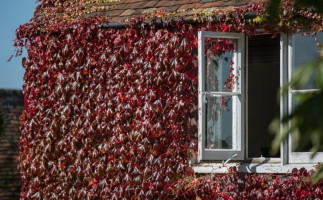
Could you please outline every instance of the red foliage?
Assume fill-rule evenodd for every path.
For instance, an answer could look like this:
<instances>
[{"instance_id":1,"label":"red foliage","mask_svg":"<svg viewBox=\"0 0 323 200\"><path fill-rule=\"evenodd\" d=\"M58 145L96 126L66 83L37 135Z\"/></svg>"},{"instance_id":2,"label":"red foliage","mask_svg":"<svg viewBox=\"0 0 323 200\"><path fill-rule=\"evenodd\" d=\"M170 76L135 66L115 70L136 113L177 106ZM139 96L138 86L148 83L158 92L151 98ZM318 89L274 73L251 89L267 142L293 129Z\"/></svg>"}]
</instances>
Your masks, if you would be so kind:
<instances>
[{"instance_id":1,"label":"red foliage","mask_svg":"<svg viewBox=\"0 0 323 200\"><path fill-rule=\"evenodd\" d=\"M304 168L299 170L294 169L292 174L281 176L283 175L263 174L248 174L237 172L236 168L232 168L228 174L222 175L216 175L214 174L204 177L187 181L187 183L178 184L176 189L180 190L179 195L175 198L182 199L196 199L197 196L201 199L276 199L322 199L323 197L322 189L323 185L323 180L315 186L312 186L309 181L309 173Z\"/></svg>"},{"instance_id":2,"label":"red foliage","mask_svg":"<svg viewBox=\"0 0 323 200\"><path fill-rule=\"evenodd\" d=\"M224 175L213 175L209 178L191 178L192 173L188 167L189 150L197 151L196 140L197 127L190 123L191 118L197 120L197 37L197 30L221 31L226 30L253 33L256 27L241 23L242 10L238 10L239 17L234 21L195 26L178 24L176 29L156 28L154 24L146 25L138 20L134 26L123 29L101 29L101 19L80 19L74 22L52 24L40 29L37 23L27 24L18 28L16 46L26 46L28 53L28 59L23 59L23 65L26 70L23 87L26 109L21 118L21 133L19 164L23 185L20 199L195 199L199 197L203 199L241 199L318 198L322 198L322 184L313 187L303 181L302 175L294 175L285 179L263 175L251 175L234 172ZM48 0L40 9L55 2Z\"/></svg>"},{"instance_id":3,"label":"red foliage","mask_svg":"<svg viewBox=\"0 0 323 200\"><path fill-rule=\"evenodd\" d=\"M38 197L49 198L56 194L59 199L73 198L82 199L87 197L112 199L116 197L135 198L154 198L161 195L158 191L162 191L175 181L184 172L188 162L188 149L195 146L197 127L191 125L189 120L197 117L197 111L191 106L197 104L197 66L193 64L197 54L197 44L191 41L195 39L197 29L187 26L177 30L155 29L154 26L137 29L130 28L122 30L109 29L105 30L100 28L98 20L95 19L60 27L50 34L37 36L28 46L28 61L24 61L25 75L24 92L27 112L21 127L22 132L20 144L20 165L24 184L21 197L26 198ZM165 192L164 197L170 195Z\"/></svg>"}]
</instances>

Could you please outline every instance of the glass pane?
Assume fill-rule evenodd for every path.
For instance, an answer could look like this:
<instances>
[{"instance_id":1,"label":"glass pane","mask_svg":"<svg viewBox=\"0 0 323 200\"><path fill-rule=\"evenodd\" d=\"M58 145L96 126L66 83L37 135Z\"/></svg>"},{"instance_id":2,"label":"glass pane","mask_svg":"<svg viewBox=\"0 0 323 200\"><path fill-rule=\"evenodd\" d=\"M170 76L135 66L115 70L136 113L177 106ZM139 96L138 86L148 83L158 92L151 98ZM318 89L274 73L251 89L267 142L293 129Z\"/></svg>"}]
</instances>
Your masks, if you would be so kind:
<instances>
[{"instance_id":1,"label":"glass pane","mask_svg":"<svg viewBox=\"0 0 323 200\"><path fill-rule=\"evenodd\" d=\"M237 39L213 38L205 38L205 58L206 68L205 73L206 80L205 84L206 91L217 92L237 92L237 86L238 78L237 80L236 57L235 52L237 48Z\"/></svg>"},{"instance_id":2,"label":"glass pane","mask_svg":"<svg viewBox=\"0 0 323 200\"><path fill-rule=\"evenodd\" d=\"M293 140L292 143L292 151L295 152L310 152L310 151L313 147L312 143L311 142L311 137L305 137L307 138L302 138L301 142L298 144L300 145L297 150L294 151ZM303 102L304 97L305 98L309 98L308 97L314 94L309 92L307 93L303 93L290 95L292 96L292 109L293 109L300 103L298 102ZM306 123L312 123L312 121L313 120L307 120L308 122ZM318 122L313 122L314 123L313 127L312 125L310 126L314 128L316 123ZM317 105L317 110L320 110L319 107L321 105ZM292 135L292 140L295 139L295 135ZM314 111L309 111L312 112ZM304 120L306 120L305 118Z\"/></svg>"},{"instance_id":3,"label":"glass pane","mask_svg":"<svg viewBox=\"0 0 323 200\"><path fill-rule=\"evenodd\" d=\"M232 135L233 129L233 121L232 98L235 98L230 96L214 97L207 96L206 99L207 100L206 107L206 131L206 149L232 149L233 145L233 133Z\"/></svg>"},{"instance_id":4,"label":"glass pane","mask_svg":"<svg viewBox=\"0 0 323 200\"><path fill-rule=\"evenodd\" d=\"M311 36L304 36L301 34L296 34L292 36L293 46L293 51L292 72L293 72L298 68L302 66L308 62L317 59L319 59L320 55L320 49L316 44L313 37ZM313 71L310 78L309 82L302 88L299 89L317 89L316 82L316 73L317 72ZM317 38L317 42L323 44L323 32L318 32L316 38Z\"/></svg>"}]
</instances>

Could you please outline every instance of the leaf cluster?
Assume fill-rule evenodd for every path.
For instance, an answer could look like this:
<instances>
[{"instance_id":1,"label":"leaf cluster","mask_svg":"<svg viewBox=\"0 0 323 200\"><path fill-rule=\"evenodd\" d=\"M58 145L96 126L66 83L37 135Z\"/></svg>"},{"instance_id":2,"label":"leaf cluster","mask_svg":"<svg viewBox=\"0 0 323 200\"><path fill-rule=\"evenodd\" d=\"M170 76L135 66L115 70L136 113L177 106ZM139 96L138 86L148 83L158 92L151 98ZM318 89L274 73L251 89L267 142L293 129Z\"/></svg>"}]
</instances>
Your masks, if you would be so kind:
<instances>
[{"instance_id":1,"label":"leaf cluster","mask_svg":"<svg viewBox=\"0 0 323 200\"><path fill-rule=\"evenodd\" d=\"M180 188L180 195L178 199L229 199L227 200L236 199L311 199L319 199L323 198L322 187L323 186L322 181L318 182L315 186L310 185L310 173L303 168L297 170L296 168L292 170L292 172L284 175L264 174L249 174L238 172L236 168L234 167L229 169L228 174L213 174L206 176L185 179L181 179L174 185Z\"/></svg>"}]
</instances>

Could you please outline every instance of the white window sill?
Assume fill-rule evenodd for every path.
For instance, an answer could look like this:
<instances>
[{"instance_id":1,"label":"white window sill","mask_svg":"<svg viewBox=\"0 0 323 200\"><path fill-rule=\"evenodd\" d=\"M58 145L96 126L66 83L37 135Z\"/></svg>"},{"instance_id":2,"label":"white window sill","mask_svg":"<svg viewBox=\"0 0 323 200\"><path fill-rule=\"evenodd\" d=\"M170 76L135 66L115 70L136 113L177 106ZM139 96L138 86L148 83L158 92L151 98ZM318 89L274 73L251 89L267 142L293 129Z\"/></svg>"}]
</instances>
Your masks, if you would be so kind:
<instances>
[{"instance_id":1,"label":"white window sill","mask_svg":"<svg viewBox=\"0 0 323 200\"><path fill-rule=\"evenodd\" d=\"M224 165L221 163L212 163L202 162L198 164L193 165L192 167L195 173L228 173L228 169L231 167L236 167L239 172L252 173L271 173L280 174L291 173L292 169L296 168L299 169L304 167L307 170L315 170L315 164L289 164L283 165L280 163L280 159L254 159L250 162L236 162L226 163L228 164Z\"/></svg>"}]
</instances>

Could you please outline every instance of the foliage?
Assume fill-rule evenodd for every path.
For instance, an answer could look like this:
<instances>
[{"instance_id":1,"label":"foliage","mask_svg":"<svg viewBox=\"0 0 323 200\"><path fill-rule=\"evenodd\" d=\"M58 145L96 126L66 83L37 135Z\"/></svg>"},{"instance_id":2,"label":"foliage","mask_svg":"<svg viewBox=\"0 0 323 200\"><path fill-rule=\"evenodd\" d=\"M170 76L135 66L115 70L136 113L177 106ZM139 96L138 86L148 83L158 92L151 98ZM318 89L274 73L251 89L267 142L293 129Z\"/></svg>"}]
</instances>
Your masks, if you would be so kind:
<instances>
[{"instance_id":1,"label":"foliage","mask_svg":"<svg viewBox=\"0 0 323 200\"><path fill-rule=\"evenodd\" d=\"M275 25L279 23L280 22L280 18L279 15L282 9L281 0L270 0L267 6L268 11L267 9L268 21L269 23Z\"/></svg>"},{"instance_id":2,"label":"foliage","mask_svg":"<svg viewBox=\"0 0 323 200\"><path fill-rule=\"evenodd\" d=\"M290 0L290 2L293 2L293 6L295 10L299 10L303 8L309 8L318 13L323 13L323 1L311 0ZM278 21L279 23L279 16L281 13L281 11L283 8L284 1L278 0L270 0L268 4L268 13L269 21L273 23Z\"/></svg>"},{"instance_id":3,"label":"foliage","mask_svg":"<svg viewBox=\"0 0 323 200\"><path fill-rule=\"evenodd\" d=\"M322 181L313 187L310 183L309 179L310 173L303 168L298 170L294 168L291 173L287 175L259 174L247 174L239 172L235 168L231 168L227 174L213 174L197 178L197 177L181 180L183 179L178 180L176 184L180 191L180 199L226 199L230 200L237 199L322 199L323 197L322 189L323 183Z\"/></svg>"},{"instance_id":4,"label":"foliage","mask_svg":"<svg viewBox=\"0 0 323 200\"><path fill-rule=\"evenodd\" d=\"M27 47L28 58L23 58L23 65L26 70L23 88L26 109L21 118L21 132L19 163L23 185L21 192L21 199L181 199L212 199L216 196L225 199L241 198L246 199L259 195L259 199L264 198L268 193L273 200L280 197L288 189L290 197L295 194L304 199L315 197L322 197L322 184L311 186L305 183L302 176L304 170L295 171L300 174L285 179L239 173L234 171L233 174L213 176L209 179L195 178L187 163L192 151L197 152L197 127L191 123L191 119L197 120L197 30L243 32L249 35L255 34L256 28L265 27L268 32L276 30L266 25L265 21L245 18L245 12L256 12L261 20L266 15L262 4L251 4L244 8L236 9L234 17L231 13L216 13L206 18L196 15L195 22L205 22L192 25L169 20L162 26L158 27L153 23L157 16L145 16L131 21L130 26L124 29L103 29L100 24L109 20L101 17L78 17L80 13L73 14L81 1L63 1L43 0L31 22L20 27L17 31L16 45L19 53L22 47ZM297 31L298 23L291 20L294 13L290 10L279 27L280 31ZM308 26L318 24L319 19L302 13ZM145 23L146 17L153 21L149 24ZM323 27L311 26L318 29Z\"/></svg>"},{"instance_id":5,"label":"foliage","mask_svg":"<svg viewBox=\"0 0 323 200\"><path fill-rule=\"evenodd\" d=\"M114 29L102 30L98 19L92 19L57 27L55 33L35 36L28 48L29 56L29 60L23 60L26 71L24 89L26 111L22 122L22 135L20 143L20 165L24 186L21 194L22 198L49 198L56 194L61 199L71 198L82 199L87 197L115 199L121 196L128 199L132 197L147 198L168 197L162 191L181 175L185 173L185 169L188 164L188 148L195 148L197 127L191 125L188 119L197 117L197 111L191 107L197 103L197 66L193 64L197 53L196 29L188 25L172 31L162 29L156 30L153 25L136 29L130 28L119 30Z\"/></svg>"}]
</instances>

